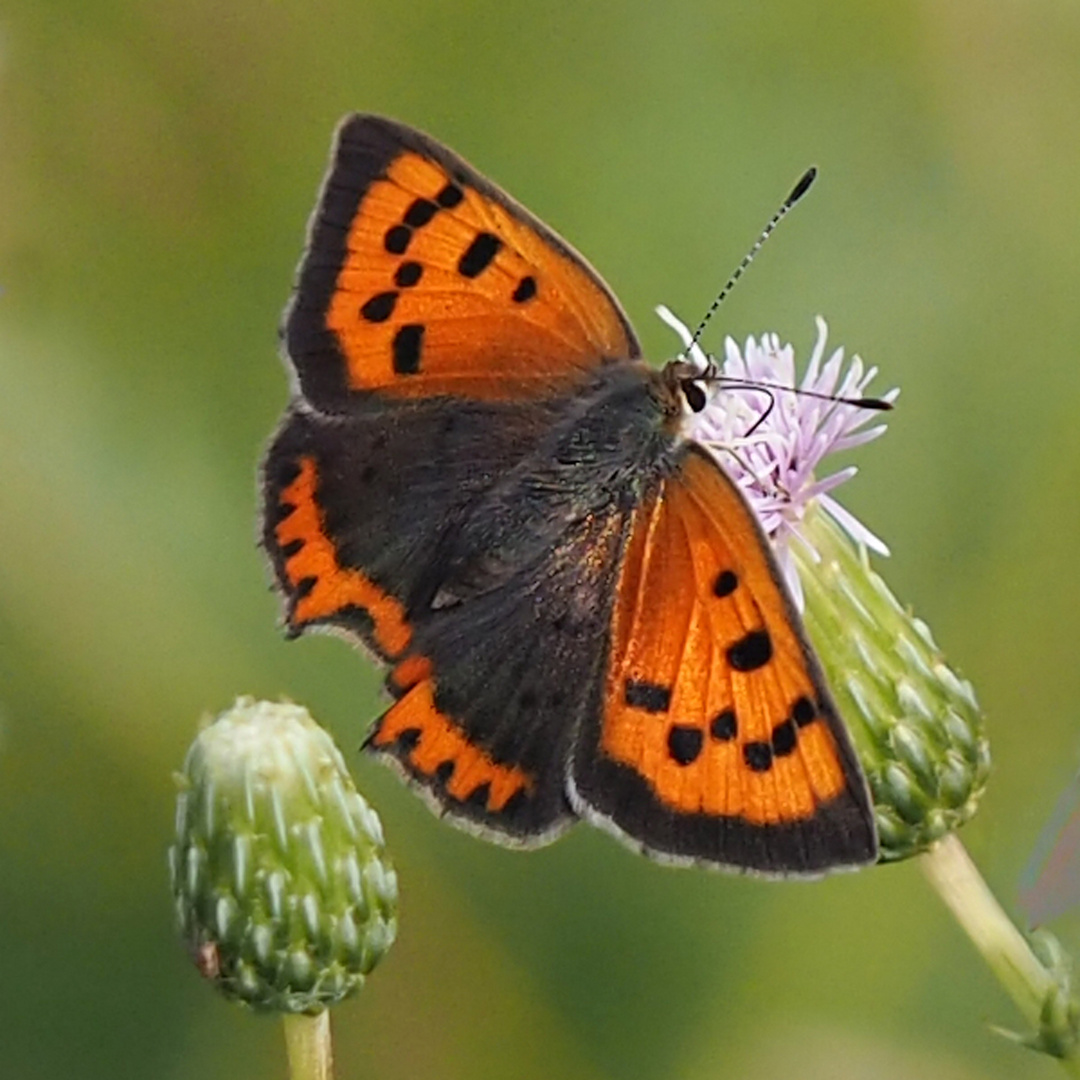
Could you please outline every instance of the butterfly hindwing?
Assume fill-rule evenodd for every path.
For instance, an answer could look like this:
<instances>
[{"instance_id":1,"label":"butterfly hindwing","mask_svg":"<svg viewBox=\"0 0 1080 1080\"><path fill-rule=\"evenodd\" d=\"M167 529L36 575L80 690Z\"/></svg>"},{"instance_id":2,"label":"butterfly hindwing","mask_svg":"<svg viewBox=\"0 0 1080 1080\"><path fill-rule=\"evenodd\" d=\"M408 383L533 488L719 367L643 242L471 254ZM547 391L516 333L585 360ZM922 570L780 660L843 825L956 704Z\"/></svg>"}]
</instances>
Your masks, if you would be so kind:
<instances>
[{"instance_id":1,"label":"butterfly hindwing","mask_svg":"<svg viewBox=\"0 0 1080 1080\"><path fill-rule=\"evenodd\" d=\"M340 412L372 393L395 398L423 398L446 393L468 398L513 400L547 395L567 387L604 362L638 357L640 348L620 305L593 269L560 238L451 151L419 132L383 118L358 114L346 119L338 129L330 167L310 226L308 243L284 326L285 347L305 398L320 411Z\"/></svg>"},{"instance_id":2,"label":"butterfly hindwing","mask_svg":"<svg viewBox=\"0 0 1080 1080\"><path fill-rule=\"evenodd\" d=\"M441 547L435 564L437 585L411 613L416 631L409 653L391 673L391 686L400 699L381 719L368 741L369 749L393 756L408 776L422 784L443 812L497 837L521 844L545 843L575 818L566 796L566 768L575 734L595 711L603 677L616 576L641 470L649 458L648 432L654 423L645 368L613 368L582 397L572 396L548 406L547 430L530 453L506 467L474 501Z\"/></svg>"},{"instance_id":3,"label":"butterfly hindwing","mask_svg":"<svg viewBox=\"0 0 1080 1080\"><path fill-rule=\"evenodd\" d=\"M765 540L742 496L708 454L691 446L677 472L636 511L619 578L602 706L593 727L581 730L572 767L575 802L583 812L662 857L719 864L773 874L814 873L833 866L866 863L876 856L876 841L868 794L854 752L779 579Z\"/></svg>"},{"instance_id":4,"label":"butterfly hindwing","mask_svg":"<svg viewBox=\"0 0 1080 1080\"><path fill-rule=\"evenodd\" d=\"M351 633L387 661L403 656L412 637L412 610L424 610L438 584L438 565L442 546L467 513L470 503L532 446L549 421L543 407L438 400L395 405L329 418L297 404L287 413L269 449L263 470L263 540L286 603L286 622L292 634L320 626Z\"/></svg>"},{"instance_id":5,"label":"butterfly hindwing","mask_svg":"<svg viewBox=\"0 0 1080 1080\"><path fill-rule=\"evenodd\" d=\"M548 841L574 819L565 795L564 767L573 733L602 674L607 623L626 512L579 505L588 481L552 486L542 504L518 497L538 473L537 449L573 404L572 398L519 405L441 399L396 404L333 419L297 406L288 414L270 449L264 469L264 541L284 597L289 630L333 629L363 643L391 665L387 686L396 700L376 724L365 745L394 762L442 813L506 842L531 845ZM580 527L565 527L566 514L580 516Z\"/></svg>"},{"instance_id":6,"label":"butterfly hindwing","mask_svg":"<svg viewBox=\"0 0 1080 1080\"><path fill-rule=\"evenodd\" d=\"M594 689L602 680L607 609L623 522L615 515L595 520L561 544L556 558L545 560L546 575L534 578L524 567L464 601L437 609L418 623L413 652L390 676L399 699L378 722L367 744L370 750L393 757L409 778L422 784L441 812L504 841L530 846L548 842L576 819L566 798L564 762L568 759L574 733L594 704Z\"/></svg>"}]
</instances>

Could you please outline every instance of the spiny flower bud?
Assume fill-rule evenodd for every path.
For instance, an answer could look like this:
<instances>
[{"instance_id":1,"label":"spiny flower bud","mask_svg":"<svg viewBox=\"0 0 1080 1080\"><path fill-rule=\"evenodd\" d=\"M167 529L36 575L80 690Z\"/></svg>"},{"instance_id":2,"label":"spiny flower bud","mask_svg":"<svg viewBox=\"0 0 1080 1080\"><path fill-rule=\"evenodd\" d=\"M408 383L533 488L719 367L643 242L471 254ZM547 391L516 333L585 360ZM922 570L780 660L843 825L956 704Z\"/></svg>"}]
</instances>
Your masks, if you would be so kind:
<instances>
[{"instance_id":1,"label":"spiny flower bud","mask_svg":"<svg viewBox=\"0 0 1080 1080\"><path fill-rule=\"evenodd\" d=\"M301 706L242 698L197 735L179 775L175 841L168 854L178 927L200 970L229 998L261 1009L313 1014L355 992L392 943L396 934L397 878L386 857L382 829L377 814L357 792L334 741Z\"/></svg>"},{"instance_id":2,"label":"spiny flower bud","mask_svg":"<svg viewBox=\"0 0 1080 1080\"><path fill-rule=\"evenodd\" d=\"M970 683L958 677L944 661L925 623L903 608L879 575L870 568L868 558L826 514L816 511L805 516L801 530L814 553L799 543L792 546L804 590L806 624L859 754L873 797L882 860L894 860L916 854L973 816L990 770L990 757L983 719Z\"/></svg>"}]
</instances>

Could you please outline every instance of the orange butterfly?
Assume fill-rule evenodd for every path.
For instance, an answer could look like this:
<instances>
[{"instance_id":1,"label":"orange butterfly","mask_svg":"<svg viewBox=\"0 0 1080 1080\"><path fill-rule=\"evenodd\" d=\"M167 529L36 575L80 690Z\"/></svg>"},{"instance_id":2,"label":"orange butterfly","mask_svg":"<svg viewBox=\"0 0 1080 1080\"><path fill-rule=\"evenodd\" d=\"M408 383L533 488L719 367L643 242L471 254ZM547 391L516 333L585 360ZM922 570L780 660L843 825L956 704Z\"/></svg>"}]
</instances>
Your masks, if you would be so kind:
<instances>
[{"instance_id":1,"label":"orange butterfly","mask_svg":"<svg viewBox=\"0 0 1080 1080\"><path fill-rule=\"evenodd\" d=\"M366 645L388 664L392 703L364 745L397 765L440 813L493 839L526 847L548 842L579 818L590 820L658 858L777 874L807 874L874 861L877 841L865 779L761 530L741 494L710 453L686 436L687 419L706 399L684 362L650 369L621 306L596 273L572 248L455 154L413 129L382 118L353 115L340 126L284 328L285 352L295 379L292 401L267 453L263 471L264 543L285 599L288 630L335 629Z\"/></svg>"}]
</instances>

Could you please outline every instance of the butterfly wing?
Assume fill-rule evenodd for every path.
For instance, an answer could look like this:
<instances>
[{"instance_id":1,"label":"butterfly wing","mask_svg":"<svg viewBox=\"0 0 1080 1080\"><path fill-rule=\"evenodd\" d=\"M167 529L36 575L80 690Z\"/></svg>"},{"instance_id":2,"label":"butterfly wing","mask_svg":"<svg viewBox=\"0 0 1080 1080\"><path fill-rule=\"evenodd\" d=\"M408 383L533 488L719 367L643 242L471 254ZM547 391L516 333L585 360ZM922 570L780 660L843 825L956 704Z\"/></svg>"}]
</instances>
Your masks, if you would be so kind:
<instances>
[{"instance_id":1,"label":"butterfly wing","mask_svg":"<svg viewBox=\"0 0 1080 1080\"><path fill-rule=\"evenodd\" d=\"M532 846L550 841L576 819L566 797L565 772L573 735L594 705L596 687L602 684L608 609L626 517L613 508L566 532L538 562L526 554L512 570L505 562L494 569L494 580L487 582L481 553L467 570L470 597L433 610L417 626L414 649L391 673L391 686L398 699L377 724L367 742L368 749L393 761L429 798L439 812L500 841Z\"/></svg>"},{"instance_id":2,"label":"butterfly wing","mask_svg":"<svg viewBox=\"0 0 1080 1080\"><path fill-rule=\"evenodd\" d=\"M374 392L386 398L413 399L445 394L476 399L517 400L556 393L604 362L637 357L641 351L625 314L602 280L565 242L454 153L415 130L378 116L354 115L338 128L329 171L309 227L309 238L283 331L286 350L306 400L323 412L342 412Z\"/></svg>"},{"instance_id":3,"label":"butterfly wing","mask_svg":"<svg viewBox=\"0 0 1080 1080\"><path fill-rule=\"evenodd\" d=\"M590 539L582 534L563 544L564 563L545 585L553 600L538 607L524 570L468 605L447 605L448 560L483 494L536 445L554 421L552 403L603 366L638 356L640 349L622 309L597 274L561 239L456 155L413 129L382 118L353 115L340 125L283 330L285 350L297 377L297 395L269 449L263 466L263 539L282 595L290 633L323 628L343 633L394 665L388 684L398 701L379 722L369 743L423 789L440 811L514 842L550 837L572 818L565 797L562 766L584 689L596 683L603 626L556 615L537 623L537 611L561 611L560 591L590 597L589 613L598 612L611 589L579 572ZM611 574L619 553L613 548L589 565Z\"/></svg>"},{"instance_id":4,"label":"butterfly wing","mask_svg":"<svg viewBox=\"0 0 1080 1080\"><path fill-rule=\"evenodd\" d=\"M660 856L680 861L700 861L772 874L805 874L874 860L877 839L867 789L854 752L783 587L763 536L741 494L708 454L693 445L674 474L636 509L617 584L602 707L579 732L572 769L572 800L579 811Z\"/></svg>"},{"instance_id":5,"label":"butterfly wing","mask_svg":"<svg viewBox=\"0 0 1080 1080\"><path fill-rule=\"evenodd\" d=\"M296 404L285 415L263 465L263 542L284 600L287 629L294 636L311 629L338 630L354 638L388 662L402 656L412 640L412 612L430 605L443 546L467 514L468 507L498 476L531 449L548 419L542 410L448 401L415 402L406 409L365 410L332 419Z\"/></svg>"},{"instance_id":6,"label":"butterfly wing","mask_svg":"<svg viewBox=\"0 0 1080 1080\"><path fill-rule=\"evenodd\" d=\"M565 767L571 738L603 678L603 660L611 600L628 511L611 501L593 478L566 467L561 483L543 482L532 501L525 494L549 454L538 448L575 400L560 403L416 402L405 410L331 418L298 407L289 414L270 450L264 471L266 511L263 540L286 598L288 625L293 634L323 627L359 641L392 665L387 684L396 700L367 739L368 749L390 760L443 813L494 838L517 844L546 843L574 819L565 794ZM564 425L568 440L578 428Z\"/></svg>"}]
</instances>

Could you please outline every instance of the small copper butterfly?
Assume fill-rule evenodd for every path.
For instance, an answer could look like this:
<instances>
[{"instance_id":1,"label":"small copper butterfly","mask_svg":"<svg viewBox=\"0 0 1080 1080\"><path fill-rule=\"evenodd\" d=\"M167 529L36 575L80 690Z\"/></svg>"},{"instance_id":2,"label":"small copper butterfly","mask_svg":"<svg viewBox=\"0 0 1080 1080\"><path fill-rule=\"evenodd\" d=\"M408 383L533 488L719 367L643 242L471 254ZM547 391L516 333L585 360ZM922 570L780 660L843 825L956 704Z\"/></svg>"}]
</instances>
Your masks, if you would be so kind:
<instances>
[{"instance_id":1,"label":"small copper butterfly","mask_svg":"<svg viewBox=\"0 0 1080 1080\"><path fill-rule=\"evenodd\" d=\"M686 417L704 405L704 394L678 361L658 370L646 365L626 314L600 277L569 245L454 153L409 126L358 114L340 125L282 332L294 395L265 457L262 475L263 535L292 635L319 629L343 632L390 666L386 684L394 701L373 726L365 748L395 764L440 814L491 839L519 846L543 845L583 817L657 858L782 875L808 874L874 861L878 843L865 778L762 531L747 503L712 455L685 435Z\"/></svg>"}]
</instances>

